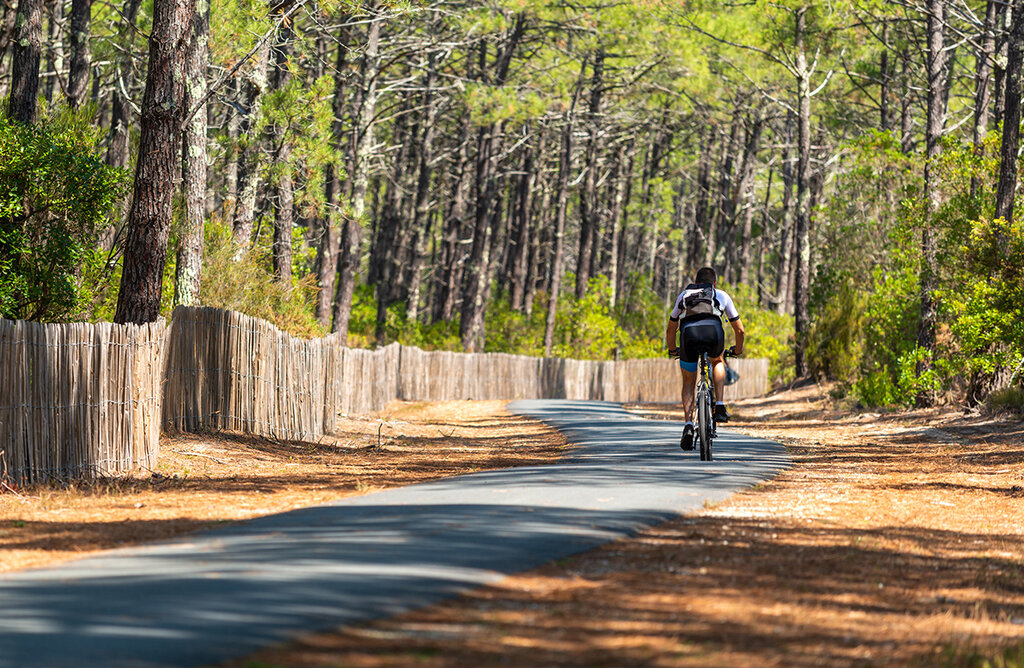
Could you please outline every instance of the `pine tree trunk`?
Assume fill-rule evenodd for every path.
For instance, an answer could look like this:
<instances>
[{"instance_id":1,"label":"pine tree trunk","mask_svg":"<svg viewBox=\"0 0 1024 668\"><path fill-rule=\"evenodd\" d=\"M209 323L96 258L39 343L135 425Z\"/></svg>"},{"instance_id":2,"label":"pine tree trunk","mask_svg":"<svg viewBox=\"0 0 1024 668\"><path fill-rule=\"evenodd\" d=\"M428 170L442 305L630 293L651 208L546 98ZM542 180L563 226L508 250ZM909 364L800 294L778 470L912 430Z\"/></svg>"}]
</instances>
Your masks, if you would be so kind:
<instances>
[{"instance_id":1,"label":"pine tree trunk","mask_svg":"<svg viewBox=\"0 0 1024 668\"><path fill-rule=\"evenodd\" d=\"M615 192L612 202L609 218L609 224L611 228L611 243L609 251L609 283L611 292L610 305L614 308L618 301L620 277L620 249L625 232L624 215L626 196L632 176L633 164L635 153L635 142L631 141L625 152L625 156L616 161L616 171L613 180Z\"/></svg>"},{"instance_id":2,"label":"pine tree trunk","mask_svg":"<svg viewBox=\"0 0 1024 668\"><path fill-rule=\"evenodd\" d=\"M755 110L755 115L748 131L745 145L739 190L744 202L743 222L738 257L738 271L734 266L733 273L741 284L749 284L752 244L752 231L753 217L756 206L756 195L754 191L754 179L756 158L763 126L759 113Z\"/></svg>"},{"instance_id":3,"label":"pine tree trunk","mask_svg":"<svg viewBox=\"0 0 1024 668\"><path fill-rule=\"evenodd\" d=\"M516 204L517 234L512 248L511 269L511 283L510 302L511 308L519 312L525 312L529 255L531 243L531 208L533 188L536 177L533 149L528 144L523 150L521 173L517 183ZM544 142L544 133L541 133L537 152L542 156L545 149Z\"/></svg>"},{"instance_id":4,"label":"pine tree trunk","mask_svg":"<svg viewBox=\"0 0 1024 668\"><path fill-rule=\"evenodd\" d=\"M90 68L90 37L92 0L72 0L71 6L70 27L71 55L67 92L68 104L73 108L78 108L83 102L88 91Z\"/></svg>"},{"instance_id":5,"label":"pine tree trunk","mask_svg":"<svg viewBox=\"0 0 1024 668\"><path fill-rule=\"evenodd\" d=\"M945 49L945 0L928 0L927 41L927 65L928 75L926 141L926 159L924 169L924 196L926 207L925 219L922 228L921 249L922 253L920 305L921 313L918 335L918 345L927 355L919 361L917 371L919 376L930 368L930 361L927 357L934 350L937 313L935 294L937 287L936 235L931 217L941 204L939 190L936 181L936 171L941 150L940 140L944 130L946 110L946 65L948 54ZM915 399L920 407L930 405L934 399L929 391L922 390Z\"/></svg>"},{"instance_id":6,"label":"pine tree trunk","mask_svg":"<svg viewBox=\"0 0 1024 668\"><path fill-rule=\"evenodd\" d=\"M244 114L240 122L239 133L238 172L238 195L232 224L238 257L245 255L252 241L257 201L261 158L260 136L256 131L260 120L263 96L268 84L268 72L270 59L271 41L267 40L260 46L241 83Z\"/></svg>"},{"instance_id":7,"label":"pine tree trunk","mask_svg":"<svg viewBox=\"0 0 1024 668\"><path fill-rule=\"evenodd\" d=\"M804 49L804 33L806 25L806 7L797 11L796 42L796 61L798 100L798 154L796 216L796 270L794 290L795 314L795 368L797 377L804 377L809 373L805 355L807 334L809 330L809 314L808 309L810 266L810 213L808 204L810 168L810 89L809 70Z\"/></svg>"},{"instance_id":8,"label":"pine tree trunk","mask_svg":"<svg viewBox=\"0 0 1024 668\"><path fill-rule=\"evenodd\" d=\"M590 276L595 234L598 226L599 208L597 197L598 144L600 131L599 117L603 85L604 51L599 49L594 56L589 108L587 117L588 131L588 139L586 153L586 172L584 176L584 187L579 200L580 216L580 233L577 258L575 295L577 300L582 299L586 292Z\"/></svg>"},{"instance_id":9,"label":"pine tree trunk","mask_svg":"<svg viewBox=\"0 0 1024 668\"><path fill-rule=\"evenodd\" d=\"M1016 0L1011 7L1012 20L1006 65L1005 86L1005 103L1003 121L1003 131L1000 155L1000 169L996 200L995 217L1005 219L1008 225L1012 225L1015 194L1017 189L1021 108L1022 48L1024 48L1024 1Z\"/></svg>"},{"instance_id":10,"label":"pine tree trunk","mask_svg":"<svg viewBox=\"0 0 1024 668\"><path fill-rule=\"evenodd\" d=\"M343 339L347 338L357 270L359 266L366 213L366 199L370 169L369 161L374 142L375 132L374 122L378 99L378 78L381 65L379 47L383 19L378 4L374 2L367 7L371 17L367 30L367 40L361 65L361 84L352 127L350 157L351 174L350 178L351 190L349 199L351 216L345 223L346 232L342 239L338 272L338 289L334 296L332 331L341 335Z\"/></svg>"},{"instance_id":11,"label":"pine tree trunk","mask_svg":"<svg viewBox=\"0 0 1024 668\"><path fill-rule=\"evenodd\" d=\"M995 50L995 23L1000 0L987 0L985 17L979 47L976 53L976 65L974 107L974 121L972 137L975 157L980 160L984 157L984 139L988 131L991 104L991 84L992 62ZM972 176L970 189L972 197L976 195L981 185L980 177Z\"/></svg>"},{"instance_id":12,"label":"pine tree trunk","mask_svg":"<svg viewBox=\"0 0 1024 668\"><path fill-rule=\"evenodd\" d=\"M17 0L0 0L0 38L0 98L6 97L8 93L8 76L10 72L10 60L6 57L8 50L14 39L16 30L15 25L17 10Z\"/></svg>"},{"instance_id":13,"label":"pine tree trunk","mask_svg":"<svg viewBox=\"0 0 1024 668\"><path fill-rule=\"evenodd\" d=\"M425 251L430 229L430 188L432 181L433 144L437 129L437 110L434 89L436 75L433 54L428 57L428 69L424 81L423 107L425 119L418 160L416 191L412 224L413 240L411 247L412 256L409 268L410 273L408 296L407 319L413 322L417 320L419 315Z\"/></svg>"},{"instance_id":14,"label":"pine tree trunk","mask_svg":"<svg viewBox=\"0 0 1024 668\"><path fill-rule=\"evenodd\" d=\"M564 259L564 237L568 196L568 182L571 166L573 146L574 118L574 110L570 109L564 124L562 136L561 156L555 190L556 195L555 214L554 247L550 267L550 288L545 329L544 348L544 357L550 357L552 353L558 301L560 295L562 267Z\"/></svg>"},{"instance_id":15,"label":"pine tree trunk","mask_svg":"<svg viewBox=\"0 0 1024 668\"><path fill-rule=\"evenodd\" d=\"M181 168L181 133L185 103L185 54L195 11L195 0L155 0L146 85L141 114L141 137L125 245L122 275L114 321L118 323L143 323L155 321L159 315L163 271L166 260L168 237L172 216L176 180Z\"/></svg>"},{"instance_id":16,"label":"pine tree trunk","mask_svg":"<svg viewBox=\"0 0 1024 668\"><path fill-rule=\"evenodd\" d=\"M39 86L39 71L41 56L43 0L18 0L15 38L12 56L12 67L11 90L8 111L9 117L24 124L33 124L35 119Z\"/></svg>"},{"instance_id":17,"label":"pine tree trunk","mask_svg":"<svg viewBox=\"0 0 1024 668\"><path fill-rule=\"evenodd\" d=\"M339 167L329 162L325 167L325 213L314 222L314 242L317 252L314 268L318 289L314 312L319 324L326 329L332 326L332 304L335 299L335 280L340 271L339 262L340 240L348 237L347 224L340 222L339 203L348 188L343 187L338 171ZM347 133L344 123L347 60L349 36L347 29L342 27L336 37L337 45L334 84L332 136L335 151L341 152ZM334 326L345 325L345 335L347 338L348 320L344 313L339 317L335 312L333 319Z\"/></svg>"},{"instance_id":18,"label":"pine tree trunk","mask_svg":"<svg viewBox=\"0 0 1024 668\"><path fill-rule=\"evenodd\" d=\"M779 236L778 257L774 303L776 311L781 314L789 312L792 292L791 271L792 263L793 233L792 196L795 178L791 162L791 116L786 119L786 129L782 162L783 193L781 217L781 232Z\"/></svg>"},{"instance_id":19,"label":"pine tree trunk","mask_svg":"<svg viewBox=\"0 0 1024 668\"><path fill-rule=\"evenodd\" d=\"M126 96L132 91L135 80L135 72L131 52L134 48L134 26L142 0L126 0L121 11L122 20L118 28L118 43L128 52L119 54L115 60L114 83L114 91L111 98L111 114L110 139L105 159L108 165L124 169L129 166L129 149L130 129L134 120L130 102Z\"/></svg>"},{"instance_id":20,"label":"pine tree trunk","mask_svg":"<svg viewBox=\"0 0 1024 668\"><path fill-rule=\"evenodd\" d=\"M292 147L287 124L275 124L267 130L269 140L279 148L275 161L278 167L272 248L272 260L275 276L283 283L290 286L292 273L292 232L294 225L294 209ZM282 90L288 85L291 75L288 65L291 55L291 51L294 34L290 27L282 27L274 48L272 77L270 84L273 90Z\"/></svg>"},{"instance_id":21,"label":"pine tree trunk","mask_svg":"<svg viewBox=\"0 0 1024 668\"><path fill-rule=\"evenodd\" d=\"M206 206L207 178L207 111L205 102L197 108L207 91L207 70L209 63L209 2L202 2L202 11L195 12L189 34L188 52L185 57L185 113L193 114L185 127L182 161L184 215L179 236L176 263L174 303L189 306L200 304L203 240Z\"/></svg>"}]
</instances>

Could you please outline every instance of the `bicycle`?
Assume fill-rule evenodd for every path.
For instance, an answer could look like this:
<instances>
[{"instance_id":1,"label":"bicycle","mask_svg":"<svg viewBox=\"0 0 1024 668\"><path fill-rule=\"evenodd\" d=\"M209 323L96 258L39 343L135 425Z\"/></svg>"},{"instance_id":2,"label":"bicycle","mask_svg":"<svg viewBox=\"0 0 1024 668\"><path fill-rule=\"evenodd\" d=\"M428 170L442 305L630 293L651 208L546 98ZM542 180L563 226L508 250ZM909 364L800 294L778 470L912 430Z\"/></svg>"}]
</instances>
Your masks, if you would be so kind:
<instances>
[{"instance_id":1,"label":"bicycle","mask_svg":"<svg viewBox=\"0 0 1024 668\"><path fill-rule=\"evenodd\" d=\"M714 416L714 409L716 401L713 381L711 374L710 356L706 351L700 354L697 383L695 395L696 425L696 436L700 442L700 461L711 461L713 457L713 441L717 434L717 427ZM724 351L723 357L735 357L734 348Z\"/></svg>"}]
</instances>

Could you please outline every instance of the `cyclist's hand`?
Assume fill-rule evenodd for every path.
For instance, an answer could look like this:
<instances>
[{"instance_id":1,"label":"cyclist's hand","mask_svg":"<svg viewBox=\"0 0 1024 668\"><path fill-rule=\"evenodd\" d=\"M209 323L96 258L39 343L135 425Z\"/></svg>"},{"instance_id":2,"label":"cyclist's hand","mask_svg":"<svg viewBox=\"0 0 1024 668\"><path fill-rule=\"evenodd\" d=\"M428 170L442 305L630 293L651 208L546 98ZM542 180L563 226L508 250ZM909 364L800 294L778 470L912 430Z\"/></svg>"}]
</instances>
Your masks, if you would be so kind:
<instances>
[{"instance_id":1,"label":"cyclist's hand","mask_svg":"<svg viewBox=\"0 0 1024 668\"><path fill-rule=\"evenodd\" d=\"M726 356L733 357L737 357L741 355L742 351L737 352L735 345L728 348L725 352Z\"/></svg>"},{"instance_id":2,"label":"cyclist's hand","mask_svg":"<svg viewBox=\"0 0 1024 668\"><path fill-rule=\"evenodd\" d=\"M668 356L675 359L679 358L680 354L679 348L673 348L668 350Z\"/></svg>"}]
</instances>

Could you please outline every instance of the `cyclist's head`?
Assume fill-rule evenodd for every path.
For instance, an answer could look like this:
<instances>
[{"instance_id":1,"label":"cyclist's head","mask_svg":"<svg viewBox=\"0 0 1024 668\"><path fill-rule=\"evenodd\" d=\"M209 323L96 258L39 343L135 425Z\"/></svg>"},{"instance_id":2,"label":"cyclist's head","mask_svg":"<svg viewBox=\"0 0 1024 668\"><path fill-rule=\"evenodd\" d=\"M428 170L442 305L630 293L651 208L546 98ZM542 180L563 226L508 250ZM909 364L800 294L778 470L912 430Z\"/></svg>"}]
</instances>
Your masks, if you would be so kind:
<instances>
[{"instance_id":1,"label":"cyclist's head","mask_svg":"<svg viewBox=\"0 0 1024 668\"><path fill-rule=\"evenodd\" d=\"M699 284L715 284L717 280L717 276L715 270L710 267L702 267L696 274L694 283Z\"/></svg>"}]
</instances>

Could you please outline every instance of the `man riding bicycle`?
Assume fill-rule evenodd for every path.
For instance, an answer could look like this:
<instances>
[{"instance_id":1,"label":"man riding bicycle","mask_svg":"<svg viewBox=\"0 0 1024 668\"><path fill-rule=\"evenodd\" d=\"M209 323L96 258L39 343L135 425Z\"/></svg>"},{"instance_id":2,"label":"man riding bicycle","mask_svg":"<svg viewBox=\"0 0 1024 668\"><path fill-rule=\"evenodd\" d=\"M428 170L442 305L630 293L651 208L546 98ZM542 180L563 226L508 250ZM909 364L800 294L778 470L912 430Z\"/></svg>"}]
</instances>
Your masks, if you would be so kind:
<instances>
[{"instance_id":1,"label":"man riding bicycle","mask_svg":"<svg viewBox=\"0 0 1024 668\"><path fill-rule=\"evenodd\" d=\"M711 359L712 373L716 400L715 422L728 422L729 416L723 401L726 372L723 358L725 339L721 318L723 314L728 318L735 334L735 345L732 352L737 355L743 352L745 332L732 298L725 292L716 288L717 276L713 268L705 267L698 271L692 284L688 285L676 299L666 331L666 343L670 357L679 357L682 379L682 405L686 419L681 445L683 450L693 450L694 444L693 411L698 358L706 351ZM679 347L675 342L679 331Z\"/></svg>"}]
</instances>

